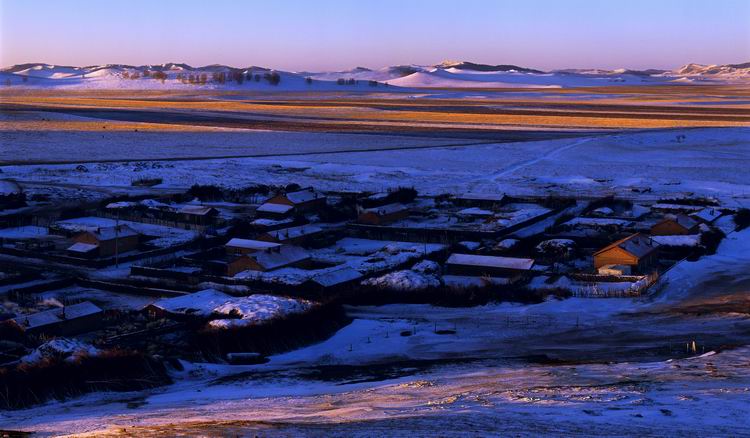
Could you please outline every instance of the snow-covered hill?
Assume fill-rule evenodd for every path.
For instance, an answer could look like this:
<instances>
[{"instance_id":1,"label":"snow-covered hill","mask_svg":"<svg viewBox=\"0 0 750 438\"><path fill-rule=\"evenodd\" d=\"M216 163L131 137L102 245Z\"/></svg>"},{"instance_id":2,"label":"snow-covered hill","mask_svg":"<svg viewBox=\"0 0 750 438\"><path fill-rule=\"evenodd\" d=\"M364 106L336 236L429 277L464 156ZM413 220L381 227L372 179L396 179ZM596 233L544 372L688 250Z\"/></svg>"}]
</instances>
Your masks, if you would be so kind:
<instances>
[{"instance_id":1,"label":"snow-covered hill","mask_svg":"<svg viewBox=\"0 0 750 438\"><path fill-rule=\"evenodd\" d=\"M688 64L675 70L632 70L570 69L547 72L515 65L491 65L460 61L445 61L434 66L406 65L391 66L376 70L360 67L345 71L321 72L289 72L254 66L239 68L219 64L197 67L182 63L137 66L118 64L79 67L33 63L17 65L0 70L0 86L32 88L100 89L207 89L305 91L371 90L375 87L385 85L408 88L557 88L611 85L636 85L682 83L750 83L750 64L712 65Z\"/></svg>"}]
</instances>

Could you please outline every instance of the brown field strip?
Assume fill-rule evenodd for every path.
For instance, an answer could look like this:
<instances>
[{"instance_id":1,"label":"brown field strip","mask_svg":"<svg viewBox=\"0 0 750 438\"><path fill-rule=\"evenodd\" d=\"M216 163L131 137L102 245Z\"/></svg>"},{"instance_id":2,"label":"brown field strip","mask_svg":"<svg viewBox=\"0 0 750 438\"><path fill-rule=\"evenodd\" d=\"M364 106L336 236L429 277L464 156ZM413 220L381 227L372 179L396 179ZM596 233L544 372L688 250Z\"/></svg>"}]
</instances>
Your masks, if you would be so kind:
<instances>
[{"instance_id":1,"label":"brown field strip","mask_svg":"<svg viewBox=\"0 0 750 438\"><path fill-rule=\"evenodd\" d=\"M436 128L503 129L509 127L525 127L617 129L728 126L750 126L750 106L735 99L750 96L750 92L742 87L724 86L667 86L623 87L541 90L539 95L521 99L515 93L501 94L495 99L402 99L399 95L383 98L376 93L365 99L359 96L318 93L318 99L300 98L298 93L263 95L261 100L257 94L202 91L192 95L179 91L169 93L149 91L124 93L116 91L66 92L2 92L2 111L20 110L66 112L71 114L106 119L106 111L137 111L139 119L115 118L120 122L105 126L95 120L45 121L0 120L0 128L7 130L96 130L100 129L189 130L202 130L213 127L304 130L306 126L314 130L357 130L374 131L390 127ZM201 115L193 120L162 120L158 115L162 111ZM582 101L567 97L580 94L615 93L620 97Z\"/></svg>"}]
</instances>

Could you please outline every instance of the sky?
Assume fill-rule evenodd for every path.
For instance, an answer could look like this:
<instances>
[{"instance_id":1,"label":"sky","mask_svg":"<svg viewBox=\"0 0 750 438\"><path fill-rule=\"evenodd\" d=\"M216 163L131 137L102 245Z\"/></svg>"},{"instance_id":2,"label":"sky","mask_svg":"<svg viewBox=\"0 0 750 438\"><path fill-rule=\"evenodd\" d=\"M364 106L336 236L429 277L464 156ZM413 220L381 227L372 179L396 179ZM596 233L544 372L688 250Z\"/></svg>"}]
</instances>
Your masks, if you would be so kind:
<instances>
[{"instance_id":1,"label":"sky","mask_svg":"<svg viewBox=\"0 0 750 438\"><path fill-rule=\"evenodd\" d=\"M216 0L0 0L0 66L35 62L68 65L189 63L196 66L218 63L241 67L255 65L294 71L340 70L360 66L372 68L404 64L432 65L447 59L493 64L514 64L538 69L579 68L675 68L690 62L709 64L741 63L750 61L750 0L626 0L622 1L578 0L373 0L369 1L323 0L244 1Z\"/></svg>"}]
</instances>

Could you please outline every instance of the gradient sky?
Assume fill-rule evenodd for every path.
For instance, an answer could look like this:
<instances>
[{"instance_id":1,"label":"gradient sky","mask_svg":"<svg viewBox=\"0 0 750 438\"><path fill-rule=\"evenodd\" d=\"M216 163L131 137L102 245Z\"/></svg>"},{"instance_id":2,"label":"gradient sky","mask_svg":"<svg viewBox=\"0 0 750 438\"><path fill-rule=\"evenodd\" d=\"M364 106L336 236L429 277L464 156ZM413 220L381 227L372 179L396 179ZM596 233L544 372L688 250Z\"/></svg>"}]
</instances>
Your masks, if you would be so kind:
<instances>
[{"instance_id":1,"label":"gradient sky","mask_svg":"<svg viewBox=\"0 0 750 438\"><path fill-rule=\"evenodd\" d=\"M218 63L240 66L257 65L289 70L331 70L363 66L374 68L399 64L433 64L448 58L494 64L507 63L542 69L567 68L673 68L689 62L713 64L750 62L750 0L623 0L619 1L547 0L502 1L498 0L334 0L264 0L260 1L194 0L0 0L0 66L32 62L76 65L115 63L137 64L183 62L195 65Z\"/></svg>"}]
</instances>

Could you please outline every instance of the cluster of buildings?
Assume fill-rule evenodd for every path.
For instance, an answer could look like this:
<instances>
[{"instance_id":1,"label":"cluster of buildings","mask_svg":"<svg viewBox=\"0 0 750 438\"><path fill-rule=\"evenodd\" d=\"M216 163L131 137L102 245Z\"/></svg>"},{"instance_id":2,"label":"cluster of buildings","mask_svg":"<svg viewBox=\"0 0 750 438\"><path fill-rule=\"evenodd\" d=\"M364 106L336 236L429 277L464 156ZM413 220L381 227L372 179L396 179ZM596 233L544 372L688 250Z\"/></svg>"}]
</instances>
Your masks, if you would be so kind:
<instances>
[{"instance_id":1,"label":"cluster of buildings","mask_svg":"<svg viewBox=\"0 0 750 438\"><path fill-rule=\"evenodd\" d=\"M262 324L290 310L300 314L358 291L364 286L430 288L513 287L522 290L556 290L584 296L622 296L642 293L656 276L681 259L701 249L701 237L728 211L717 206L673 203L636 204L611 198L594 200L517 197L493 194L471 194L434 198L401 192L380 193L322 193L310 187L274 193L261 202L174 202L164 197L119 201L87 209L81 217L60 218L51 210L43 227L38 219L0 229L0 259L5 272L0 278L0 294L23 303L1 320L27 334L50 336L99 331L98 337L112 340L134 335L102 333L102 326L132 324L131 334L184 329L186 317L213 321L213 329L237 327L239 319L245 324ZM14 283L13 264L32 270ZM155 325L146 321L156 318L180 321L174 325ZM62 305L44 308L51 295ZM81 288L92 291L88 301ZM425 260L435 267L423 270ZM430 281L416 282L422 275Z\"/></svg>"}]
</instances>

